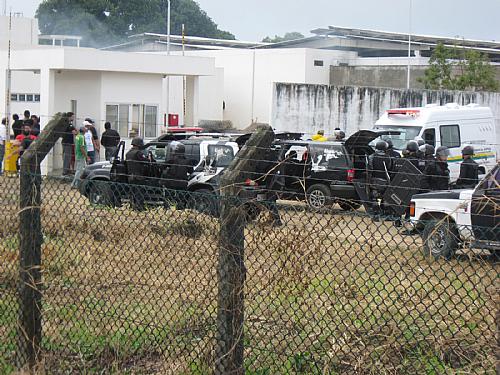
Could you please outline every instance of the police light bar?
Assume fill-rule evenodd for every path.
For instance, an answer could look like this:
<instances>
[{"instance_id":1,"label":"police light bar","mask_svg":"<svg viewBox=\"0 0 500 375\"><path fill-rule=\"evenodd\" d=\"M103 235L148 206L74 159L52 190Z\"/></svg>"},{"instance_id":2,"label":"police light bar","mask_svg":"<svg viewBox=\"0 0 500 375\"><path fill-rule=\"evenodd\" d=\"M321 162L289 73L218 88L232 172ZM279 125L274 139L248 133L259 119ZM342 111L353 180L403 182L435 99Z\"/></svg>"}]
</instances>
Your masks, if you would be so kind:
<instances>
[{"instance_id":1,"label":"police light bar","mask_svg":"<svg viewBox=\"0 0 500 375\"><path fill-rule=\"evenodd\" d=\"M420 114L420 110L410 109L391 109L386 111L389 116L392 115L402 115L416 117Z\"/></svg>"}]
</instances>

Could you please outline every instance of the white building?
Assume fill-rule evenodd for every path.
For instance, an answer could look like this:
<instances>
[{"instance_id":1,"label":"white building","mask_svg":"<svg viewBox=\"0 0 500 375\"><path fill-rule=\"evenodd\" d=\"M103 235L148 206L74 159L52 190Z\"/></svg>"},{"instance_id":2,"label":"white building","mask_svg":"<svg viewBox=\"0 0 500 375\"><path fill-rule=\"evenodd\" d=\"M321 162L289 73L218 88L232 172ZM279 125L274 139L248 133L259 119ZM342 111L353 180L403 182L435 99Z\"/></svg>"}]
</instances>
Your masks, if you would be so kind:
<instances>
[{"instance_id":1,"label":"white building","mask_svg":"<svg viewBox=\"0 0 500 375\"><path fill-rule=\"evenodd\" d=\"M56 112L73 111L76 115L78 126L87 116L95 119L102 133L104 121L110 121L125 139L137 134L147 139L155 138L162 132L166 113L185 113L184 123L197 125L200 114L200 92L217 100L217 89L210 93L200 89L200 80L204 77L218 79L213 58L189 56L168 56L143 53L133 53L60 46L41 46L34 42L32 33L17 33L18 29L25 27L26 19L14 17L11 35L16 35L10 54L10 67L12 74L10 115L17 113L22 114L25 108L40 116L42 128ZM45 171L61 169L62 164L61 147L56 147L45 163ZM6 47L3 43L0 52L0 71L6 72L8 64L8 55ZM6 80L0 80L0 103L5 103L7 91ZM7 109L2 106L1 117L7 116ZM180 86L175 84L175 77L184 77L176 80L185 83ZM0 24L6 23L7 19L2 17ZM168 84L171 79L174 84Z\"/></svg>"}]
</instances>

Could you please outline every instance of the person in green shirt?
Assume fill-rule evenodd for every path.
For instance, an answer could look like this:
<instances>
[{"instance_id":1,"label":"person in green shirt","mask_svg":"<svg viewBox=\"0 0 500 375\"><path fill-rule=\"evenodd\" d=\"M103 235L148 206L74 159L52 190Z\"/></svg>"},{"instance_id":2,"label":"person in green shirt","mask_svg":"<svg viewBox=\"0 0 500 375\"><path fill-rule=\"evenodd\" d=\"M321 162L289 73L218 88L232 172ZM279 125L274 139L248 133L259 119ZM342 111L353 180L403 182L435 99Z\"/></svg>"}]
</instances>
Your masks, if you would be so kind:
<instances>
[{"instance_id":1,"label":"person in green shirt","mask_svg":"<svg viewBox=\"0 0 500 375\"><path fill-rule=\"evenodd\" d=\"M78 188L80 177L82 173L85 168L87 163L90 159L87 153L87 149L84 136L86 131L88 131L86 127L81 127L78 133L75 138L75 173L74 178L72 182L71 187Z\"/></svg>"}]
</instances>

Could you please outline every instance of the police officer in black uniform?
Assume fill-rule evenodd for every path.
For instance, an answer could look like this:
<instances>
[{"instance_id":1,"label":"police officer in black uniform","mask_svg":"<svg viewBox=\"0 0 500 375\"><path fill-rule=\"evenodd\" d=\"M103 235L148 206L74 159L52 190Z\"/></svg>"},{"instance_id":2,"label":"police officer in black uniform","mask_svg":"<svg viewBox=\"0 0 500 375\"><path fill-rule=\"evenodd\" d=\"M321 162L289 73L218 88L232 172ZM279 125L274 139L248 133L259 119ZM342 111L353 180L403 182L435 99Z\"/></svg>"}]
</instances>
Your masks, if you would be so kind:
<instances>
[{"instance_id":1,"label":"police officer in black uniform","mask_svg":"<svg viewBox=\"0 0 500 375\"><path fill-rule=\"evenodd\" d=\"M449 153L448 148L444 146L440 146L436 151L436 158L426 158L427 163L424 172L424 176L422 182L422 189L427 191L440 190L445 190L449 189L450 172L449 172L447 160Z\"/></svg>"},{"instance_id":2,"label":"police officer in black uniform","mask_svg":"<svg viewBox=\"0 0 500 375\"><path fill-rule=\"evenodd\" d=\"M131 186L130 189L131 199L132 205L135 210L142 211L145 209L144 201L145 199L145 185L147 178L147 172L149 168L149 160L144 154L143 150L144 148L144 142L142 138L136 137L131 141L132 147L126 154L126 161L128 177L128 181Z\"/></svg>"},{"instance_id":3,"label":"police officer in black uniform","mask_svg":"<svg viewBox=\"0 0 500 375\"><path fill-rule=\"evenodd\" d=\"M462 151L463 162L461 163L460 170L460 174L456 184L458 188L470 188L474 187L478 184L479 180L479 173L478 169L479 165L473 160L474 150L473 146L465 146Z\"/></svg>"},{"instance_id":4,"label":"police officer in black uniform","mask_svg":"<svg viewBox=\"0 0 500 375\"><path fill-rule=\"evenodd\" d=\"M413 165L421 171L423 171L425 167L425 162L423 158L423 154L419 151L419 147L417 141L412 140L407 143L406 150L408 151L405 153L404 158L408 159Z\"/></svg>"},{"instance_id":5,"label":"police officer in black uniform","mask_svg":"<svg viewBox=\"0 0 500 375\"><path fill-rule=\"evenodd\" d=\"M388 146L387 153L391 158L400 158L401 156L394 148L392 139L388 138L389 139L385 139L385 143L386 142Z\"/></svg>"},{"instance_id":6,"label":"police officer in black uniform","mask_svg":"<svg viewBox=\"0 0 500 375\"><path fill-rule=\"evenodd\" d=\"M378 204L378 199L383 197L385 191L390 182L390 174L392 170L393 161L391 157L387 154L388 146L387 142L381 140L376 143L376 152L369 156L368 163L368 180L371 192L371 197L373 200L373 212L377 215L381 213L382 209L381 205Z\"/></svg>"},{"instance_id":7,"label":"police officer in black uniform","mask_svg":"<svg viewBox=\"0 0 500 375\"><path fill-rule=\"evenodd\" d=\"M185 145L180 142L174 141L169 146L170 150L169 154L169 158L166 162L167 165L161 176L162 180L161 183L163 187L172 190L166 193L173 195L175 201L178 209L182 209L186 208L190 197L187 189L189 176L193 173L193 167L190 162L185 156Z\"/></svg>"}]
</instances>

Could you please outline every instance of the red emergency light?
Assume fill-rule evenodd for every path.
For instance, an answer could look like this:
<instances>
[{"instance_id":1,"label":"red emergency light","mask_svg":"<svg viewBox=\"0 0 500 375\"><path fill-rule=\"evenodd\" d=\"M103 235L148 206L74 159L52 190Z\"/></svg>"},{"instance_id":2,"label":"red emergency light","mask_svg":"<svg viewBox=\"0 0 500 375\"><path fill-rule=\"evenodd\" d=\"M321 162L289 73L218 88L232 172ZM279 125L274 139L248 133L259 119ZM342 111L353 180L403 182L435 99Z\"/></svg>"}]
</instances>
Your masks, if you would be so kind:
<instances>
[{"instance_id":1,"label":"red emergency light","mask_svg":"<svg viewBox=\"0 0 500 375\"><path fill-rule=\"evenodd\" d=\"M392 115L402 115L416 117L420 114L420 110L412 109L390 109L386 111L389 116Z\"/></svg>"},{"instance_id":2,"label":"red emergency light","mask_svg":"<svg viewBox=\"0 0 500 375\"><path fill-rule=\"evenodd\" d=\"M204 131L204 129L199 127L168 127L167 129L167 133L200 133Z\"/></svg>"}]
</instances>

